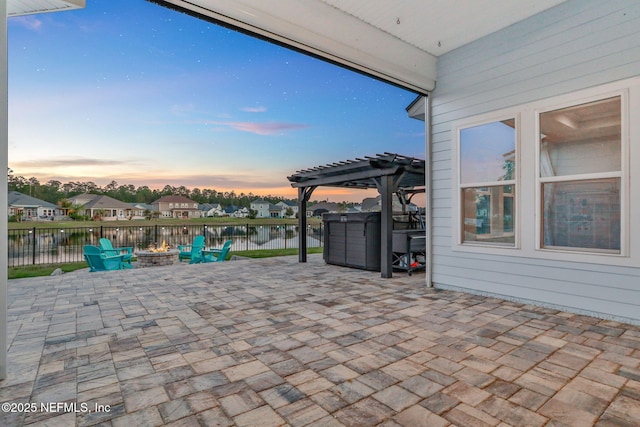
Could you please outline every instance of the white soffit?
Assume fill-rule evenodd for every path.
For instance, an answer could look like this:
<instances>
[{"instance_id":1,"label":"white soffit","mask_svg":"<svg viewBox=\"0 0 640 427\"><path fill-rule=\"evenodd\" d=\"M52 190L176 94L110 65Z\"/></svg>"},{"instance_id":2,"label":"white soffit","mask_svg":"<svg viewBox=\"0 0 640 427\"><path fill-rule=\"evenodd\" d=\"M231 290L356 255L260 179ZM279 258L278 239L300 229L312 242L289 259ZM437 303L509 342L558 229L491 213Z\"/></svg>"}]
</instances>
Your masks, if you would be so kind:
<instances>
[{"instance_id":1,"label":"white soffit","mask_svg":"<svg viewBox=\"0 0 640 427\"><path fill-rule=\"evenodd\" d=\"M7 0L7 16L10 17L40 13L62 11L67 10L80 9L85 7L86 0Z\"/></svg>"},{"instance_id":2,"label":"white soffit","mask_svg":"<svg viewBox=\"0 0 640 427\"><path fill-rule=\"evenodd\" d=\"M561 3L566 0L408 0L400 1L378 0L319 0L359 19L395 37L435 56L440 55L520 21Z\"/></svg>"},{"instance_id":3,"label":"white soffit","mask_svg":"<svg viewBox=\"0 0 640 427\"><path fill-rule=\"evenodd\" d=\"M150 0L160 3L169 3L287 45L297 48L364 72L421 93L431 91L435 86L437 56L536 14L565 0L325 0Z\"/></svg>"}]
</instances>

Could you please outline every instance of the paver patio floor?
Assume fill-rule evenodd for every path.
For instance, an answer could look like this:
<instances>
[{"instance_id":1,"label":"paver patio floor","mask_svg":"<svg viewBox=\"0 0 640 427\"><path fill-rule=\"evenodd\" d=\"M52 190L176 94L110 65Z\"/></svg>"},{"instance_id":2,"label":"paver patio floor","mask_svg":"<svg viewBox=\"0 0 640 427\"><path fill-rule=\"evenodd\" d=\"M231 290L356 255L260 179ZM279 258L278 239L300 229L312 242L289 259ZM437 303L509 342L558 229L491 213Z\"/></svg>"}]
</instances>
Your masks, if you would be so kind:
<instances>
[{"instance_id":1,"label":"paver patio floor","mask_svg":"<svg viewBox=\"0 0 640 427\"><path fill-rule=\"evenodd\" d=\"M327 265L316 255L303 265L294 257L152 268L100 273L76 272L59 276L9 281L9 375L0 385L0 400L21 411L0 413L1 426L27 425L184 426L447 426L638 426L640 422L640 327L491 298L426 288L424 274L395 273L392 279L382 279L378 273Z\"/></svg>"}]
</instances>

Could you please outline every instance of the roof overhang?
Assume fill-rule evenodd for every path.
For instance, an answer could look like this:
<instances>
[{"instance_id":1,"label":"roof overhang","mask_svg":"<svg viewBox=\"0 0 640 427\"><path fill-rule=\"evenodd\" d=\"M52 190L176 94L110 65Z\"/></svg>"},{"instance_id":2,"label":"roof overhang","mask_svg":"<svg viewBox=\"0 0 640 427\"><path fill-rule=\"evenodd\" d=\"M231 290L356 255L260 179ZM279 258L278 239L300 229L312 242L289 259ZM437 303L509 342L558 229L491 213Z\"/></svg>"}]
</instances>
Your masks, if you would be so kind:
<instances>
[{"instance_id":1,"label":"roof overhang","mask_svg":"<svg viewBox=\"0 0 640 427\"><path fill-rule=\"evenodd\" d=\"M192 14L307 53L425 95L435 88L437 57L443 54L557 5L566 0L406 0L400 1L378 0L147 0L156 3Z\"/></svg>"},{"instance_id":2,"label":"roof overhang","mask_svg":"<svg viewBox=\"0 0 640 427\"><path fill-rule=\"evenodd\" d=\"M86 4L86 0L8 0L7 5L7 16L11 17L32 14L62 11L85 8Z\"/></svg>"},{"instance_id":3,"label":"roof overhang","mask_svg":"<svg viewBox=\"0 0 640 427\"><path fill-rule=\"evenodd\" d=\"M427 112L426 109L426 105L427 101L425 96L418 96L413 102L406 107L406 110L409 117L420 120L426 122L426 116Z\"/></svg>"}]
</instances>

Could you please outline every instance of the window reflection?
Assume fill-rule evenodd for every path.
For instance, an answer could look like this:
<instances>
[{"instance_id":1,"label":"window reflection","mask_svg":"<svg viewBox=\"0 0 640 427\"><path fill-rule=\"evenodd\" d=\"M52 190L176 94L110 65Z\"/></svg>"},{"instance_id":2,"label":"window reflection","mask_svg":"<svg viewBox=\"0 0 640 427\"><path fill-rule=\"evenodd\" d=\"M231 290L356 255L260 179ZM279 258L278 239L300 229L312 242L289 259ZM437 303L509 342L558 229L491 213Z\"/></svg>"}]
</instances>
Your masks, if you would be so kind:
<instances>
[{"instance_id":1,"label":"window reflection","mask_svg":"<svg viewBox=\"0 0 640 427\"><path fill-rule=\"evenodd\" d=\"M580 174L619 171L621 164L621 97L615 97L607 99L556 110L540 114L541 147L540 152L540 176L545 177L575 175Z\"/></svg>"},{"instance_id":2,"label":"window reflection","mask_svg":"<svg viewBox=\"0 0 640 427\"><path fill-rule=\"evenodd\" d=\"M460 152L460 181L463 217L462 222L462 242L467 243L472 242L498 244L515 246L515 208L517 164L516 159L516 121L514 117L504 120L461 129L459 142Z\"/></svg>"},{"instance_id":3,"label":"window reflection","mask_svg":"<svg viewBox=\"0 0 640 427\"><path fill-rule=\"evenodd\" d=\"M621 96L609 98L551 111L540 114L540 175L542 199L542 247L597 250L620 252L621 244L621 149L622 127Z\"/></svg>"},{"instance_id":4,"label":"window reflection","mask_svg":"<svg viewBox=\"0 0 640 427\"><path fill-rule=\"evenodd\" d=\"M515 221L514 199L511 186L492 186L490 187L482 187L464 188L463 193L464 227L463 241L469 242L497 243L515 245L514 225Z\"/></svg>"},{"instance_id":5,"label":"window reflection","mask_svg":"<svg viewBox=\"0 0 640 427\"><path fill-rule=\"evenodd\" d=\"M543 190L544 246L608 250L620 251L620 178L605 179L570 182L560 182L543 184Z\"/></svg>"},{"instance_id":6,"label":"window reflection","mask_svg":"<svg viewBox=\"0 0 640 427\"><path fill-rule=\"evenodd\" d=\"M467 128L460 130L460 171L462 184L486 182L504 181L515 179L516 166L515 157L515 118Z\"/></svg>"}]
</instances>

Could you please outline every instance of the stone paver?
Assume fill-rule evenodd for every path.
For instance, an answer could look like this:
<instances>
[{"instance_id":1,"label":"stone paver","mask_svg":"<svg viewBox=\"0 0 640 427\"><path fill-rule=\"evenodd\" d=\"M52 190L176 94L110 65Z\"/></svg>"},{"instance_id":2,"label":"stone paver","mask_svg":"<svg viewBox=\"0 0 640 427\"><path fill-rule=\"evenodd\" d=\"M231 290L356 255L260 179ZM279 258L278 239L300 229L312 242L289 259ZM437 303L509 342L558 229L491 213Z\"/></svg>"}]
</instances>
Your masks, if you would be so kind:
<instances>
[{"instance_id":1,"label":"stone paver","mask_svg":"<svg viewBox=\"0 0 640 427\"><path fill-rule=\"evenodd\" d=\"M290 257L95 273L79 271L58 276L9 281L8 296L8 378L0 383L0 401L9 403L16 410L0 412L0 425L156 426L365 426L639 426L640 420L640 327L492 298L426 288L423 274L395 273L392 279L382 279L378 273L327 265L315 254L305 265Z\"/></svg>"}]
</instances>

